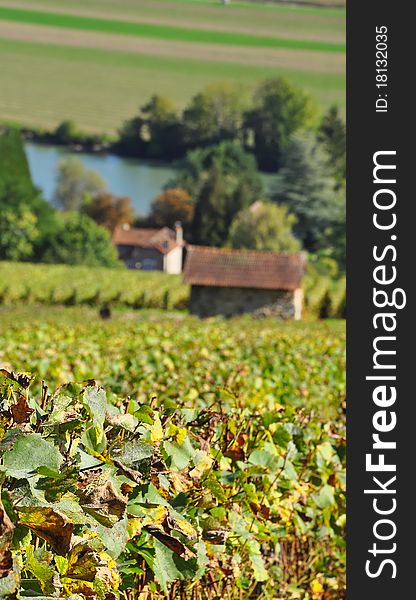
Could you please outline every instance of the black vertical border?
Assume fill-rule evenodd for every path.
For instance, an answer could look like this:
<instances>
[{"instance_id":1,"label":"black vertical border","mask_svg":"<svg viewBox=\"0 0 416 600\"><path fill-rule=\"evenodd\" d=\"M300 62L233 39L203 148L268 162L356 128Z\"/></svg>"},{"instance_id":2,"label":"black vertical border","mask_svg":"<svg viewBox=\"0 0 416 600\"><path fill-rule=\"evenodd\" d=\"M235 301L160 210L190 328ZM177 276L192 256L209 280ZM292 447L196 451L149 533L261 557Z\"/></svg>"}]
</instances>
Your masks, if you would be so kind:
<instances>
[{"instance_id":1,"label":"black vertical border","mask_svg":"<svg viewBox=\"0 0 416 600\"><path fill-rule=\"evenodd\" d=\"M416 392L414 382L416 371L416 355L414 342L416 328L414 292L416 275L416 223L414 206L416 202L415 125L414 61L416 57L416 25L411 16L412 3L387 0L348 0L347 7L347 246L348 251L347 272L347 479L348 501L347 547L347 599L352 600L398 600L416 598L416 567L414 555L416 492ZM397 533L393 541L397 544L397 552L384 558L393 558L397 566L397 577L392 579L392 569L386 567L378 578L370 579L365 572L365 564L374 540L372 528L376 518L372 508L372 499L364 494L372 477L365 470L365 454L371 451L372 417L375 410L372 400L373 385L365 379L371 369L373 354L372 342L376 334L372 322L374 311L372 304L373 282L373 246L387 244L390 233L378 233L373 226L373 153L379 150L397 150L397 203L395 210L397 217L397 285L406 289L407 307L396 311L398 320L396 348L397 399L394 409L397 413L398 424L390 439L397 441L397 450L387 456L397 462L397 512L391 517L397 524ZM388 29L388 113L376 113L376 28L385 25Z\"/></svg>"}]
</instances>

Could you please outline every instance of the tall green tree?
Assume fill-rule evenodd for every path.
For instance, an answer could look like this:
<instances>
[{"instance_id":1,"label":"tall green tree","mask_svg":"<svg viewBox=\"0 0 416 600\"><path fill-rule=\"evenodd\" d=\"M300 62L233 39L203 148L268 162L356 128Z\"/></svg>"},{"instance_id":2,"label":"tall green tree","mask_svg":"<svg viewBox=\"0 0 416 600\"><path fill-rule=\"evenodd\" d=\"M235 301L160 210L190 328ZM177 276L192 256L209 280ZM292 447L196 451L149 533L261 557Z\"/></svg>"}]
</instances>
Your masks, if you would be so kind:
<instances>
[{"instance_id":1,"label":"tall green tree","mask_svg":"<svg viewBox=\"0 0 416 600\"><path fill-rule=\"evenodd\" d=\"M2 128L0 132L0 215L5 229L2 234L2 256L15 260L36 259L45 235L54 228L54 210L41 196L40 192L33 184L22 138L19 131L13 128ZM11 233L15 231L16 237Z\"/></svg>"},{"instance_id":2,"label":"tall green tree","mask_svg":"<svg viewBox=\"0 0 416 600\"><path fill-rule=\"evenodd\" d=\"M337 188L345 187L346 171L346 128L344 120L341 117L337 106L331 106L323 117L318 130L318 141L322 144L328 155L328 167L336 180Z\"/></svg>"},{"instance_id":3,"label":"tall green tree","mask_svg":"<svg viewBox=\"0 0 416 600\"><path fill-rule=\"evenodd\" d=\"M147 133L149 137L148 151L147 152L150 157L159 157L175 155L178 144L181 140L179 116L174 102L169 98L157 95L154 95L147 104L142 107L141 111Z\"/></svg>"},{"instance_id":4,"label":"tall green tree","mask_svg":"<svg viewBox=\"0 0 416 600\"><path fill-rule=\"evenodd\" d=\"M11 182L15 183L17 181L22 187L26 187L31 192L35 194L36 190L32 182L29 166L20 133L16 128L0 128L0 192Z\"/></svg>"},{"instance_id":5,"label":"tall green tree","mask_svg":"<svg viewBox=\"0 0 416 600\"><path fill-rule=\"evenodd\" d=\"M117 253L109 233L105 228L97 225L89 216L75 212L66 212L58 215L56 227L46 240L42 261L48 263L57 263L77 265L116 267L120 265L117 259Z\"/></svg>"},{"instance_id":6,"label":"tall green tree","mask_svg":"<svg viewBox=\"0 0 416 600\"><path fill-rule=\"evenodd\" d=\"M253 138L254 151L260 170L275 171L281 167L285 150L288 146L290 138L296 131L310 127L316 118L316 106L311 96L307 94L282 77L267 79L258 86L254 93L254 108L248 112L246 118L246 128Z\"/></svg>"},{"instance_id":7,"label":"tall green tree","mask_svg":"<svg viewBox=\"0 0 416 600\"><path fill-rule=\"evenodd\" d=\"M180 156L183 151L182 135L182 125L176 105L170 98L154 94L149 101L141 107L137 116L125 122L119 133L119 149L129 154L140 156L147 156L157 158L175 157Z\"/></svg>"},{"instance_id":8,"label":"tall green tree","mask_svg":"<svg viewBox=\"0 0 416 600\"><path fill-rule=\"evenodd\" d=\"M56 128L53 135L56 141L65 144L72 142L80 138L81 134L77 126L73 120L68 119L61 122Z\"/></svg>"},{"instance_id":9,"label":"tall green tree","mask_svg":"<svg viewBox=\"0 0 416 600\"><path fill-rule=\"evenodd\" d=\"M228 83L216 83L208 86L192 98L190 103L183 113L183 122L185 143L191 147L213 144L229 139L243 139L243 131L244 113L248 109L250 100L246 89L240 85Z\"/></svg>"},{"instance_id":10,"label":"tall green tree","mask_svg":"<svg viewBox=\"0 0 416 600\"><path fill-rule=\"evenodd\" d=\"M334 242L333 237L334 228L342 229L345 225L345 208L343 196L335 191L334 179L328 172L328 157L322 148L311 133L293 136L286 153L284 166L276 177L276 181L272 195L274 200L280 204L285 204L298 220L294 228L295 233L307 250L314 251L331 247Z\"/></svg>"},{"instance_id":11,"label":"tall green tree","mask_svg":"<svg viewBox=\"0 0 416 600\"><path fill-rule=\"evenodd\" d=\"M229 245L233 248L237 248L267 251L284 252L295 252L299 250L301 245L298 239L296 239L293 233L293 227L296 222L296 217L288 212L288 207L269 202L256 202L248 208L238 213L232 222L230 229L228 241Z\"/></svg>"},{"instance_id":12,"label":"tall green tree","mask_svg":"<svg viewBox=\"0 0 416 600\"><path fill-rule=\"evenodd\" d=\"M193 241L198 244L214 246L222 246L226 241L228 234L228 229L232 219L230 205L233 201L231 191L219 164L214 163L210 169L209 174L202 186L196 203L192 229Z\"/></svg>"},{"instance_id":13,"label":"tall green tree","mask_svg":"<svg viewBox=\"0 0 416 600\"><path fill-rule=\"evenodd\" d=\"M32 181L29 166L25 152L23 143L19 130L12 128L0 129L0 209L13 208L23 204L31 208L39 193Z\"/></svg>"},{"instance_id":14,"label":"tall green tree","mask_svg":"<svg viewBox=\"0 0 416 600\"><path fill-rule=\"evenodd\" d=\"M257 168L256 160L252 155L246 152L240 143L231 141L226 141L219 144L206 148L193 150L187 153L186 157L177 163L178 172L173 181L169 182L168 187L183 187L192 197L196 198L209 175L211 167L216 164L223 174L233 183L234 189L240 185L244 186L253 201L259 199L263 194L263 183Z\"/></svg>"},{"instance_id":15,"label":"tall green tree","mask_svg":"<svg viewBox=\"0 0 416 600\"><path fill-rule=\"evenodd\" d=\"M60 161L58 168L57 182L54 194L54 201L57 207L65 211L71 211L80 210L88 198L93 198L99 194L104 192L106 188L106 184L103 178L99 174L92 170L87 169L79 158L75 157L69 157Z\"/></svg>"},{"instance_id":16,"label":"tall green tree","mask_svg":"<svg viewBox=\"0 0 416 600\"><path fill-rule=\"evenodd\" d=\"M238 212L263 196L263 185L257 169L255 160L253 156L245 152L241 145L235 142L222 142L221 144L204 149L200 149L189 152L184 160L180 163L177 178L173 183L174 187L182 187L189 193L193 201L195 209L191 230L192 239L194 243L218 246L224 245L227 241L229 228L233 219Z\"/></svg>"}]
</instances>

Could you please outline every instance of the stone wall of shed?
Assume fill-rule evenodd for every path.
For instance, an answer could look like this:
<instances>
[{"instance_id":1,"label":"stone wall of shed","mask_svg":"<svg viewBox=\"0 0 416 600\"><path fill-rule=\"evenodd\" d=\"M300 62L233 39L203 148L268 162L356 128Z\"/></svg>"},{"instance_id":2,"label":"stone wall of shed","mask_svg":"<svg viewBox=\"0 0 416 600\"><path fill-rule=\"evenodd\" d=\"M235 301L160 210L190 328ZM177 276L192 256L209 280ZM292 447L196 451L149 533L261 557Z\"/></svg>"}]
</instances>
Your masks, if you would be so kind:
<instances>
[{"instance_id":1,"label":"stone wall of shed","mask_svg":"<svg viewBox=\"0 0 416 600\"><path fill-rule=\"evenodd\" d=\"M221 315L228 317L245 313L251 313L257 316L272 316L282 319L291 319L300 318L299 301L299 291L271 290L199 286L192 286L190 297L190 310L192 314L202 317Z\"/></svg>"}]
</instances>

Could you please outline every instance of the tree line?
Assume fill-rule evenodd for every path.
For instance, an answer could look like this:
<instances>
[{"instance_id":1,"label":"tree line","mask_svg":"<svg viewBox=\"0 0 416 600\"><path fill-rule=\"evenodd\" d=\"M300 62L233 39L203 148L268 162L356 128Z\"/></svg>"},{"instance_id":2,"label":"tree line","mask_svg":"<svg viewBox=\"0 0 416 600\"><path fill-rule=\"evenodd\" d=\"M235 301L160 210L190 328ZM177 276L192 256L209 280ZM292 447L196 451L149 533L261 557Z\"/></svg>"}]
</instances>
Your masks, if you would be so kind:
<instances>
[{"instance_id":1,"label":"tree line","mask_svg":"<svg viewBox=\"0 0 416 600\"><path fill-rule=\"evenodd\" d=\"M120 153L151 158L179 158L185 156L192 149L212 146L225 141L234 141L240 143L255 156L258 168L265 171L275 171L281 166L282 156L291 135L300 129L312 127L317 115L317 109L312 97L283 78L266 80L256 87L252 95L242 86L229 83L211 84L193 97L183 111L179 111L170 98L154 95L140 110L138 115L125 122L119 133L119 139L116 146Z\"/></svg>"},{"instance_id":2,"label":"tree line","mask_svg":"<svg viewBox=\"0 0 416 600\"><path fill-rule=\"evenodd\" d=\"M295 132L319 128L320 121L318 109L313 97L283 77L263 80L251 94L245 86L231 83L215 83L209 85L193 96L185 109L180 109L168 96L154 95L139 109L137 114L124 122L118 132L116 140L111 143L100 136L82 133L72 120L63 121L52 133L44 136L47 140L63 144L80 144L89 149L100 146L101 141L114 152L131 157L167 160L183 158L190 150L207 147L226 141L237 141L249 152L254 154L259 170L267 172L276 172L282 165L283 157L291 137ZM343 173L343 165L338 163L340 177ZM331 119L331 109L326 115Z\"/></svg>"}]
</instances>

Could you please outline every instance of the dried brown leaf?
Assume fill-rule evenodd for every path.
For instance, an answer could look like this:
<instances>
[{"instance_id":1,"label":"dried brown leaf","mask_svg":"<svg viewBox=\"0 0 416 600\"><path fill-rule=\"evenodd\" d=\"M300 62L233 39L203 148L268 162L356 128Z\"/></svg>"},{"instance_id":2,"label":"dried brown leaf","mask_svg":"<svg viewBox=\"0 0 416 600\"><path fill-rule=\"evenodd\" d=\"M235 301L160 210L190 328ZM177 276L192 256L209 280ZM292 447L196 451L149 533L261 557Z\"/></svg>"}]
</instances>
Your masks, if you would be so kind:
<instances>
[{"instance_id":1,"label":"dried brown leaf","mask_svg":"<svg viewBox=\"0 0 416 600\"><path fill-rule=\"evenodd\" d=\"M74 526L64 515L50 507L36 507L29 506L17 508L20 523L26 526L30 529L39 537L48 542L57 554L62 556L66 555L69 549Z\"/></svg>"},{"instance_id":2,"label":"dried brown leaf","mask_svg":"<svg viewBox=\"0 0 416 600\"><path fill-rule=\"evenodd\" d=\"M11 415L12 413L13 421L17 424L21 424L26 423L29 421L32 414L34 412L32 408L29 407L25 396L21 393L19 396L18 402L14 404L10 407Z\"/></svg>"}]
</instances>

